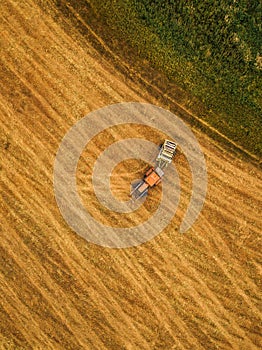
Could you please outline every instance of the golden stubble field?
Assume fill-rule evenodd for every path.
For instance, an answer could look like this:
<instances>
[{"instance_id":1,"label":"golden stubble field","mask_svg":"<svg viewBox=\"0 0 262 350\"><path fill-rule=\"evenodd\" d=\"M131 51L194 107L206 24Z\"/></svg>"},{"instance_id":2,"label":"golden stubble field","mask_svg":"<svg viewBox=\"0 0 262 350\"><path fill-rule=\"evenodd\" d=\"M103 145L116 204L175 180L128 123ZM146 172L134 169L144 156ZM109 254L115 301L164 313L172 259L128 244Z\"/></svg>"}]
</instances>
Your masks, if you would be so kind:
<instances>
[{"instance_id":1,"label":"golden stubble field","mask_svg":"<svg viewBox=\"0 0 262 350\"><path fill-rule=\"evenodd\" d=\"M92 41L79 35L56 10L52 2L45 2L50 12L44 11L35 1L2 0L1 5L0 24L1 28L0 83L0 176L1 186L0 209L1 216L0 293L0 349L131 349L165 350L180 349L258 349L261 345L260 233L261 229L261 172L254 166L237 158L199 132L195 131L206 158L208 171L208 192L204 208L192 229L182 236L177 230L187 205L191 189L191 177L184 154L179 154L176 161L182 184L182 198L176 215L168 227L154 239L138 247L126 249L108 249L87 242L68 228L57 207L53 190L53 165L57 149L64 135L74 123L91 111L116 102L138 101L158 104L154 98L142 90L139 84L123 75L92 46ZM126 137L144 137L157 142L159 136L144 128L132 128L128 125L119 129L107 130L90 143L80 159L78 171L78 188L85 204L98 220L114 225L122 219L100 207L93 193L90 183L93 162L96 156L111 143ZM126 195L125 190L130 178L141 175L146 165L130 161L119 165L112 174L112 192L122 200ZM160 194L160 188L137 215L124 218L126 224L145 219L153 213ZM90 162L85 159L89 154Z\"/></svg>"}]
</instances>

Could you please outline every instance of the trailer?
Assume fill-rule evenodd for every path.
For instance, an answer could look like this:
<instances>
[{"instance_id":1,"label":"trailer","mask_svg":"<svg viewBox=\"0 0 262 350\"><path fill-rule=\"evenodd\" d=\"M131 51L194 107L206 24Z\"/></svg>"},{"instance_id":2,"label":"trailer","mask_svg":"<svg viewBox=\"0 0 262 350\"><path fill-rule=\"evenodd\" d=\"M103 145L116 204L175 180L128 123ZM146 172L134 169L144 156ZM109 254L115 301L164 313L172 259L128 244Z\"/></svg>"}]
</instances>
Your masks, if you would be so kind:
<instances>
[{"instance_id":1,"label":"trailer","mask_svg":"<svg viewBox=\"0 0 262 350\"><path fill-rule=\"evenodd\" d=\"M169 140L165 140L163 144L160 146L160 150L156 160L157 165L162 169L163 169L169 165L171 163L176 152L177 144L174 142Z\"/></svg>"}]
</instances>

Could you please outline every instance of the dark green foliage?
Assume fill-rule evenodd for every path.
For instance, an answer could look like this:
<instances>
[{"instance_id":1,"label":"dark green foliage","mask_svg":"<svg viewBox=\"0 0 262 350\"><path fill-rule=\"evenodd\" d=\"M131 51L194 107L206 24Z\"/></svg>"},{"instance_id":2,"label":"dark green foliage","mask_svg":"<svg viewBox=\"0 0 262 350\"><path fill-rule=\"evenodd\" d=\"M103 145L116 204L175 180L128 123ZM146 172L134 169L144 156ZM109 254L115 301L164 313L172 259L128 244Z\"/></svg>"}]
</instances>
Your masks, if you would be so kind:
<instances>
[{"instance_id":1,"label":"dark green foliage","mask_svg":"<svg viewBox=\"0 0 262 350\"><path fill-rule=\"evenodd\" d=\"M211 113L202 117L221 132L245 148L258 156L262 154L262 144L261 137L262 133L261 104L261 75L262 65L261 4L259 0L134 0L98 1L93 0L92 5L107 22L112 29L113 34L123 38L136 48L141 55L149 59L155 66L163 71L178 84L202 101Z\"/></svg>"}]
</instances>

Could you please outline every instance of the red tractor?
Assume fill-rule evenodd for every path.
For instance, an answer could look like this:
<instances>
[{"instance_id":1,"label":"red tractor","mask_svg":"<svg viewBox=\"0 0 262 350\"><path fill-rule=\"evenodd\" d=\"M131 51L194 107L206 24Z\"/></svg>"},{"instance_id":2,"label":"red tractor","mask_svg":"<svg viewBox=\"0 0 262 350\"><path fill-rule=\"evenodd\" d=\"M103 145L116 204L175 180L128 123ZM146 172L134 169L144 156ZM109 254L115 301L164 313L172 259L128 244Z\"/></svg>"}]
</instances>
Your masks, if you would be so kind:
<instances>
[{"instance_id":1,"label":"red tractor","mask_svg":"<svg viewBox=\"0 0 262 350\"><path fill-rule=\"evenodd\" d=\"M157 167L151 167L146 173L141 181L137 184L136 184L131 193L134 200L136 200L144 196L148 193L149 188L156 186L160 183L164 174L163 169L171 163L176 151L177 144L169 140L165 140L165 142L160 146L160 150L158 155L156 159Z\"/></svg>"},{"instance_id":2,"label":"red tractor","mask_svg":"<svg viewBox=\"0 0 262 350\"><path fill-rule=\"evenodd\" d=\"M131 193L132 196L135 200L140 198L146 195L148 191L148 189L153 187L157 185L161 182L161 178L163 177L164 173L159 167L156 168L152 167L145 173L143 180L140 181L135 187Z\"/></svg>"}]
</instances>

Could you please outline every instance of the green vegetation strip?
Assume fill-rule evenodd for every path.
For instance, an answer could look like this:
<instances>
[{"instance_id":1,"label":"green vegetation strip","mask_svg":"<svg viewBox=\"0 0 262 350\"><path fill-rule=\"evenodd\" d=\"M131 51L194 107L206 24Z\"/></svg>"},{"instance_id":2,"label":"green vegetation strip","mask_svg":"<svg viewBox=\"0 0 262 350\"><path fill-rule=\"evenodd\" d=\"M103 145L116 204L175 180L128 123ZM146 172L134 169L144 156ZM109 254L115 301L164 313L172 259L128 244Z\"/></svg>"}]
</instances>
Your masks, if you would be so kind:
<instances>
[{"instance_id":1,"label":"green vegetation strip","mask_svg":"<svg viewBox=\"0 0 262 350\"><path fill-rule=\"evenodd\" d=\"M202 101L210 112L204 116L205 121L250 152L260 157L262 153L262 120L261 99L262 83L261 74L262 66L261 6L260 1L255 0L229 1L193 0L189 1L171 0L130 0L106 1L95 0L90 2L100 16L104 18L112 31L112 35L129 42L139 53L143 57L147 58L159 69L183 88Z\"/></svg>"},{"instance_id":2,"label":"green vegetation strip","mask_svg":"<svg viewBox=\"0 0 262 350\"><path fill-rule=\"evenodd\" d=\"M140 60L147 59L155 69L165 74L169 81L173 82L191 95L193 101L200 100L205 107L205 113L196 105L196 109L192 109L197 116L244 149L258 158L262 155L262 123L261 112L262 98L261 94L262 88L262 58L261 53L262 41L260 17L262 12L260 0L220 0L189 0L77 0L54 0L65 16L67 6L72 6L87 23L97 24L101 29L101 23L104 23L107 37L111 37L109 45L116 45L120 47L132 47ZM166 92L172 99L172 90ZM95 12L97 19L92 19ZM72 15L69 10L68 17ZM124 58L129 62L129 57Z\"/></svg>"}]
</instances>

